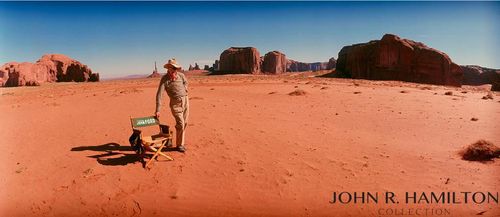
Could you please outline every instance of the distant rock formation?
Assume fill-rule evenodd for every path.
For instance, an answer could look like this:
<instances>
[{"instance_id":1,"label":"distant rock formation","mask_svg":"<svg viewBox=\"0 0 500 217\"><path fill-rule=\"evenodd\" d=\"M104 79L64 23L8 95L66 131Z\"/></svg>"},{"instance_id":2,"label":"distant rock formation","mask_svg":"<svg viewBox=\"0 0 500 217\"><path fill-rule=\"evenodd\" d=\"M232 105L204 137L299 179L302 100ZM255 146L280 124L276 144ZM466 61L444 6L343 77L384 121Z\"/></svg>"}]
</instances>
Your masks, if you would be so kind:
<instances>
[{"instance_id":1,"label":"distant rock formation","mask_svg":"<svg viewBox=\"0 0 500 217\"><path fill-rule=\"evenodd\" d=\"M162 75L156 71L153 71L151 75L150 73L149 77L148 75L147 78L155 78L163 76Z\"/></svg>"},{"instance_id":2,"label":"distant rock formation","mask_svg":"<svg viewBox=\"0 0 500 217\"><path fill-rule=\"evenodd\" d=\"M286 73L287 63L286 55L278 51L271 51L273 52L269 52L264 56L262 65L262 69L263 73L277 74Z\"/></svg>"},{"instance_id":3,"label":"distant rock formation","mask_svg":"<svg viewBox=\"0 0 500 217\"><path fill-rule=\"evenodd\" d=\"M209 65L204 65L204 70L209 71L207 70L211 70L210 69Z\"/></svg>"},{"instance_id":4,"label":"distant rock formation","mask_svg":"<svg viewBox=\"0 0 500 217\"><path fill-rule=\"evenodd\" d=\"M201 70L200 66L196 63L195 62L195 66L192 66L190 63L188 70L189 71L197 70Z\"/></svg>"},{"instance_id":5,"label":"distant rock formation","mask_svg":"<svg viewBox=\"0 0 500 217\"><path fill-rule=\"evenodd\" d=\"M309 63L298 62L298 61L293 60L289 59L287 62L287 71L292 72L296 72L311 71L311 67Z\"/></svg>"},{"instance_id":6,"label":"distant rock formation","mask_svg":"<svg viewBox=\"0 0 500 217\"><path fill-rule=\"evenodd\" d=\"M152 75L151 73L148 77L147 75L147 78L152 78L161 77L161 74L158 73L156 62L155 63L155 67L152 73Z\"/></svg>"},{"instance_id":7,"label":"distant rock formation","mask_svg":"<svg viewBox=\"0 0 500 217\"><path fill-rule=\"evenodd\" d=\"M333 58L330 58L329 62L322 62L306 63L293 60L288 60L287 65L287 71L290 72L297 72L312 71L329 70L335 68L335 64L336 64L335 58L331 57Z\"/></svg>"},{"instance_id":8,"label":"distant rock formation","mask_svg":"<svg viewBox=\"0 0 500 217\"><path fill-rule=\"evenodd\" d=\"M336 62L337 62L335 58L333 57L331 58L330 58L327 64L327 65L326 69L329 70L336 68Z\"/></svg>"},{"instance_id":9,"label":"distant rock formation","mask_svg":"<svg viewBox=\"0 0 500 217\"><path fill-rule=\"evenodd\" d=\"M498 81L500 74L500 70L483 67L475 65L463 65L461 67L463 71L463 83L461 84L468 85L476 85L491 84L495 81Z\"/></svg>"},{"instance_id":10,"label":"distant rock formation","mask_svg":"<svg viewBox=\"0 0 500 217\"><path fill-rule=\"evenodd\" d=\"M0 86L14 87L17 86L36 86L46 82L66 82L73 81L77 82L94 81L99 81L99 73L93 73L89 67L79 62L64 55L58 54L48 54L43 56L35 63L26 62L22 63L12 62L4 64L0 69Z\"/></svg>"},{"instance_id":11,"label":"distant rock formation","mask_svg":"<svg viewBox=\"0 0 500 217\"><path fill-rule=\"evenodd\" d=\"M255 74L260 72L260 66L261 64L260 59L260 55L257 49L252 47L231 47L223 52L220 56L219 65L219 72L224 73L240 73Z\"/></svg>"},{"instance_id":12,"label":"distant rock formation","mask_svg":"<svg viewBox=\"0 0 500 217\"><path fill-rule=\"evenodd\" d=\"M313 62L315 63L310 63L310 65L311 71L315 71L326 70L327 68L328 63L326 62Z\"/></svg>"},{"instance_id":13,"label":"distant rock formation","mask_svg":"<svg viewBox=\"0 0 500 217\"><path fill-rule=\"evenodd\" d=\"M463 65L465 66L461 66L461 67L463 71L463 79L462 84L467 85L475 85L492 84L492 89L490 90L496 91L500 91L499 89L500 85L500 70L496 69L487 68L479 66L473 65Z\"/></svg>"},{"instance_id":14,"label":"distant rock formation","mask_svg":"<svg viewBox=\"0 0 500 217\"><path fill-rule=\"evenodd\" d=\"M3 65L0 69L0 86L12 87L17 86L38 86L42 83L47 82L52 82L56 81L56 74L44 66L40 66L33 63L26 62L22 63L10 62Z\"/></svg>"},{"instance_id":15,"label":"distant rock formation","mask_svg":"<svg viewBox=\"0 0 500 217\"><path fill-rule=\"evenodd\" d=\"M213 68L212 71L220 71L219 64L219 60L215 60L215 61L212 67Z\"/></svg>"},{"instance_id":16,"label":"distant rock formation","mask_svg":"<svg viewBox=\"0 0 500 217\"><path fill-rule=\"evenodd\" d=\"M428 47L422 43L406 39L402 39L396 35L386 34L379 40L375 40L365 43L351 45L343 47L339 53L336 68L339 77L345 77L376 80L398 80L411 82L444 85L461 86L463 73L461 68L450 59L445 53Z\"/></svg>"}]
</instances>

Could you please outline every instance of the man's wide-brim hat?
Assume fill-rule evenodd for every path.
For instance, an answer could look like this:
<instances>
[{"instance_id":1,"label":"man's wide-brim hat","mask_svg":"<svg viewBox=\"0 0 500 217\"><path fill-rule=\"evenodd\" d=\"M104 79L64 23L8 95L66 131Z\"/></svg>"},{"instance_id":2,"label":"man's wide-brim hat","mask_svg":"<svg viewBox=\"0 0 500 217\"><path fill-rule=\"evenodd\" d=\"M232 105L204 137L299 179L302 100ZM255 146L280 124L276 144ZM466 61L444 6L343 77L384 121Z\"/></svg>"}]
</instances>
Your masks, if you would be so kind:
<instances>
[{"instance_id":1,"label":"man's wide-brim hat","mask_svg":"<svg viewBox=\"0 0 500 217\"><path fill-rule=\"evenodd\" d=\"M173 68L179 69L182 67L176 63L178 62L173 58L174 59L169 59L167 63L164 66L164 68L170 68L168 67Z\"/></svg>"}]
</instances>

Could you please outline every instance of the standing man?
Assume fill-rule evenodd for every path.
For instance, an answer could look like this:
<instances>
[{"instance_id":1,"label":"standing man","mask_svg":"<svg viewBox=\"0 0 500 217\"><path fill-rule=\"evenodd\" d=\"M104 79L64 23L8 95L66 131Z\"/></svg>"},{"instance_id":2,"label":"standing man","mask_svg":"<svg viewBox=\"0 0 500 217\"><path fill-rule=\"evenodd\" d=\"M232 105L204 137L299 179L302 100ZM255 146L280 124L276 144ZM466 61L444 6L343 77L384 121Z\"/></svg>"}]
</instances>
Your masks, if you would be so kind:
<instances>
[{"instance_id":1,"label":"standing man","mask_svg":"<svg viewBox=\"0 0 500 217\"><path fill-rule=\"evenodd\" d=\"M188 91L188 85L187 80L184 74L180 72L181 66L177 64L176 59L170 59L164 66L167 70L167 74L162 77L157 91L156 100L156 112L155 114L158 119L160 117L160 113L162 94L165 90L170 99L170 108L176 122L175 129L176 127L176 143L177 147L180 152L185 152L184 140L185 138L185 133L189 111L189 101L187 93Z\"/></svg>"}]
</instances>

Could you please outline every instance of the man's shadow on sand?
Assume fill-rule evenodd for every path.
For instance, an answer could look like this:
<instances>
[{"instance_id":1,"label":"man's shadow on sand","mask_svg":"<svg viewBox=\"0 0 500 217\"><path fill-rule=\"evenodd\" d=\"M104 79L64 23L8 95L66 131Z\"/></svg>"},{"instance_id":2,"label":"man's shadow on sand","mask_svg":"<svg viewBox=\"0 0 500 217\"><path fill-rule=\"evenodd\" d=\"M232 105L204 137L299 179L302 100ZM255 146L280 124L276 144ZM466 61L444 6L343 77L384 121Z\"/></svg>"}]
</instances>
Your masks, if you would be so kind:
<instances>
[{"instance_id":1,"label":"man's shadow on sand","mask_svg":"<svg viewBox=\"0 0 500 217\"><path fill-rule=\"evenodd\" d=\"M131 146L122 146L117 143L107 143L102 145L92 146L81 146L72 148L71 151L92 151L101 152L101 154L87 156L87 157L96 159L99 164L109 166L124 166L131 163L135 163L140 162L144 168L145 164L144 158L150 158L154 155L151 153L146 153L142 155L135 153ZM174 148L169 148L165 147L161 152L178 150Z\"/></svg>"}]
</instances>

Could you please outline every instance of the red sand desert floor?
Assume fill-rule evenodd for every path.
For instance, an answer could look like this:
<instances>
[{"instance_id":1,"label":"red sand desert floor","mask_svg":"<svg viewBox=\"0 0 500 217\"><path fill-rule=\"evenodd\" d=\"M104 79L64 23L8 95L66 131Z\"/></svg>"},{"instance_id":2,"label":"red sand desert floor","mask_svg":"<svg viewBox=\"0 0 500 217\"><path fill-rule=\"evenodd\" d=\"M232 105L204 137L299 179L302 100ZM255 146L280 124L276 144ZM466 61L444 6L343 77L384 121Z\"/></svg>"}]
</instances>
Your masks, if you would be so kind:
<instances>
[{"instance_id":1,"label":"red sand desert floor","mask_svg":"<svg viewBox=\"0 0 500 217\"><path fill-rule=\"evenodd\" d=\"M1 88L0 100L0 160L0 209L3 216L165 216L169 214L184 216L378 216L381 209L412 208L449 209L452 216L472 216L482 212L484 216L500 216L499 204L426 205L404 204L330 204L332 193L344 191L394 192L402 197L404 192L481 191L499 192L500 162L480 163L461 160L457 153L463 147L481 139L500 145L500 94L493 93L494 100L483 100L487 87L467 87L457 88L389 81L373 81L285 76L234 76L190 76L191 107L187 136L187 153L168 152L175 161L155 161L150 171L143 170L128 142L131 130L129 117L152 115L155 107L155 95L159 79L118 80L95 83L66 83L44 84L38 87ZM173 125L173 119L164 101L161 122ZM296 96L288 95L299 88L306 94Z\"/></svg>"}]
</instances>

